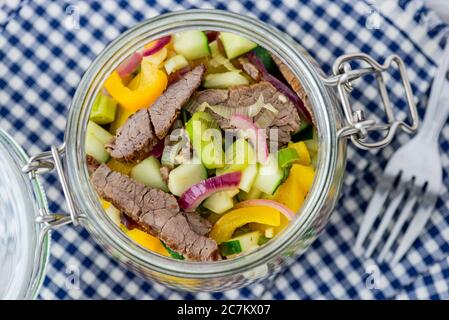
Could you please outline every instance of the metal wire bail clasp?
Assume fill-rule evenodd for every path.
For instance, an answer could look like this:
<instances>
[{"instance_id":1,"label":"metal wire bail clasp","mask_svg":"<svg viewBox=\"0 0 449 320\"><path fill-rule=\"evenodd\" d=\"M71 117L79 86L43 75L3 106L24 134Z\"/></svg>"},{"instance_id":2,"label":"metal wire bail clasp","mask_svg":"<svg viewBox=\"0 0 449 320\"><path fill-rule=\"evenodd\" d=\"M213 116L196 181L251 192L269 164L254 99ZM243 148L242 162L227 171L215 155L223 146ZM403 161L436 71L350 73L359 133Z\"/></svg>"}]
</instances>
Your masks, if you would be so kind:
<instances>
[{"instance_id":1,"label":"metal wire bail clasp","mask_svg":"<svg viewBox=\"0 0 449 320\"><path fill-rule=\"evenodd\" d=\"M61 158L65 151L65 144L60 147L52 146L50 151L43 152L30 158L28 162L22 169L23 173L29 174L30 179L35 179L37 175L39 175L53 171L55 168L58 175L69 210L69 215L65 214L51 214L45 211L48 211L41 208L41 215L37 217L36 222L39 223L44 223L48 228L45 229L58 227L72 222L75 226L79 224L73 200L69 191L69 187L67 182L62 163Z\"/></svg>"},{"instance_id":2,"label":"metal wire bail clasp","mask_svg":"<svg viewBox=\"0 0 449 320\"><path fill-rule=\"evenodd\" d=\"M326 85L336 87L341 101L347 125L340 129L338 133L339 137L345 138L349 137L354 144L360 148L365 149L369 149L382 147L390 143L395 135L397 130L401 129L408 133L412 133L417 130L419 119L410 83L408 79L405 65L402 59L396 55L392 55L388 57L383 65L380 64L367 54L361 53L345 54L338 58L333 65L333 76L323 79ZM353 89L353 81L368 74L373 74L376 78L384 110L388 119L387 123L380 124L374 119L366 119L363 110L353 110L349 99L349 95ZM390 101L384 77L384 72L391 68L395 63L398 68L405 93L407 103L410 113L412 123L408 123L395 117L393 108ZM381 138L376 141L368 141L367 137L370 131L379 131ZM367 67L352 69L349 62L356 60L362 61L367 64Z\"/></svg>"}]
</instances>

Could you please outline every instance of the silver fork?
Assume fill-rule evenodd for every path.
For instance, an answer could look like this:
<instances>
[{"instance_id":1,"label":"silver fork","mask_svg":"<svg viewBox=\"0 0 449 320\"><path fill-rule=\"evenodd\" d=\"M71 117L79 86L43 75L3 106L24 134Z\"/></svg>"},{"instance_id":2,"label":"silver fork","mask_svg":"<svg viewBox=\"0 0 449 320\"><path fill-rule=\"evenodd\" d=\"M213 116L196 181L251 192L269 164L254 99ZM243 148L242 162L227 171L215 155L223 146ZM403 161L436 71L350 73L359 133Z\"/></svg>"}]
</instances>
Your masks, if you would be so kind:
<instances>
[{"instance_id":1,"label":"silver fork","mask_svg":"<svg viewBox=\"0 0 449 320\"><path fill-rule=\"evenodd\" d=\"M366 258L370 257L381 241L397 210L402 203L403 207L396 220L388 237L379 254L378 260L383 261L398 238L405 224L410 221L408 226L394 253L391 263L393 265L397 264L412 245L424 228L431 215L442 186L442 169L439 152L438 137L449 115L449 45L446 45L441 63L438 69L431 92L424 120L420 131L414 138L395 152L387 165L382 178L368 206L366 215L359 231L354 248L355 253L362 254L364 243L377 218L383 213L380 223L368 244L365 253ZM383 212L384 205L387 199L391 199L388 206Z\"/></svg>"}]
</instances>

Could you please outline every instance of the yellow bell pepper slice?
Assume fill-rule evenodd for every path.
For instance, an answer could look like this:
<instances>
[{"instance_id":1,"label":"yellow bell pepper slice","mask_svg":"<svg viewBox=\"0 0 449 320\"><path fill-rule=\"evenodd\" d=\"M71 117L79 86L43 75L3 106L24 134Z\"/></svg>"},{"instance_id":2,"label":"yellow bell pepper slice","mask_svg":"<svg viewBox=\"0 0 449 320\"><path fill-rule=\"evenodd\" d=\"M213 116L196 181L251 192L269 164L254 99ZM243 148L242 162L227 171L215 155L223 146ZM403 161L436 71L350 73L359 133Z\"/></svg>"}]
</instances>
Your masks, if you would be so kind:
<instances>
[{"instance_id":1,"label":"yellow bell pepper slice","mask_svg":"<svg viewBox=\"0 0 449 320\"><path fill-rule=\"evenodd\" d=\"M213 239L219 244L222 242L230 239L237 228L241 227L246 224L254 222L274 226L279 226L281 217L280 212L270 207L249 207L237 209L223 215L214 225L209 235Z\"/></svg>"},{"instance_id":2,"label":"yellow bell pepper slice","mask_svg":"<svg viewBox=\"0 0 449 320\"><path fill-rule=\"evenodd\" d=\"M295 172L295 176L297 176L299 183L300 188L307 194L310 190L312 186L315 176L315 172L313 168L314 167L296 164L292 168Z\"/></svg>"},{"instance_id":3,"label":"yellow bell pepper slice","mask_svg":"<svg viewBox=\"0 0 449 320\"><path fill-rule=\"evenodd\" d=\"M140 109L150 107L153 102L163 93L167 86L168 80L166 74L156 66L150 62L143 59L141 65L141 77L139 85L137 89L133 90L123 84L122 80L115 70L106 80L104 86L111 96L126 110L134 113Z\"/></svg>"},{"instance_id":4,"label":"yellow bell pepper slice","mask_svg":"<svg viewBox=\"0 0 449 320\"><path fill-rule=\"evenodd\" d=\"M129 176L133 167L134 166L117 160L113 158L107 162L107 165L111 170L116 171Z\"/></svg>"},{"instance_id":5,"label":"yellow bell pepper slice","mask_svg":"<svg viewBox=\"0 0 449 320\"><path fill-rule=\"evenodd\" d=\"M293 143L289 143L287 147L292 148L296 150L299 157L299 160L297 160L298 163L307 166L311 164L311 157L306 145L304 142L300 141L300 142Z\"/></svg>"},{"instance_id":6,"label":"yellow bell pepper slice","mask_svg":"<svg viewBox=\"0 0 449 320\"><path fill-rule=\"evenodd\" d=\"M170 256L168 252L164 247L159 239L141 230L137 229L128 230L125 226L121 225L122 229L125 234L134 241L143 247L149 250L164 256Z\"/></svg>"}]
</instances>

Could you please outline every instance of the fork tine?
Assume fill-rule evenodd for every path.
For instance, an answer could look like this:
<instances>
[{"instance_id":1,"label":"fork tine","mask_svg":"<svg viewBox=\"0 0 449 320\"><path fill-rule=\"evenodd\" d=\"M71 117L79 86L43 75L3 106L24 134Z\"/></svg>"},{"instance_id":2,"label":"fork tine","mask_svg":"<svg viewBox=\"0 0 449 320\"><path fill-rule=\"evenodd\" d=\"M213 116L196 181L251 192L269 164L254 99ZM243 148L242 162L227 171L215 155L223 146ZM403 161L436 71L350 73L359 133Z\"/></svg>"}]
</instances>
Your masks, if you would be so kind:
<instances>
[{"instance_id":1,"label":"fork tine","mask_svg":"<svg viewBox=\"0 0 449 320\"><path fill-rule=\"evenodd\" d=\"M363 250L363 244L369 232L377 217L380 213L383 205L388 195L388 192L391 188L392 184L386 187L382 184L379 184L376 189L375 193L369 204L363 221L358 234L354 247L354 252L357 254L361 254Z\"/></svg>"},{"instance_id":2,"label":"fork tine","mask_svg":"<svg viewBox=\"0 0 449 320\"><path fill-rule=\"evenodd\" d=\"M385 260L386 255L401 231L403 226L409 217L412 210L416 202L417 198L415 195L410 200L410 196L407 202L399 216L399 217L394 226L392 231L389 236L379 255L378 259L380 262Z\"/></svg>"},{"instance_id":3,"label":"fork tine","mask_svg":"<svg viewBox=\"0 0 449 320\"><path fill-rule=\"evenodd\" d=\"M412 245L419 235L429 219L435 206L436 198L432 201L429 201L427 205L418 209L418 211L412 220L392 260L391 264L393 265L397 264Z\"/></svg>"},{"instance_id":4,"label":"fork tine","mask_svg":"<svg viewBox=\"0 0 449 320\"><path fill-rule=\"evenodd\" d=\"M405 189L403 189L395 196L393 196L393 199L390 204L386 210L384 215L378 228L377 229L375 234L365 253L365 258L369 258L382 238L382 236L390 223L394 214L402 201L405 193Z\"/></svg>"}]
</instances>

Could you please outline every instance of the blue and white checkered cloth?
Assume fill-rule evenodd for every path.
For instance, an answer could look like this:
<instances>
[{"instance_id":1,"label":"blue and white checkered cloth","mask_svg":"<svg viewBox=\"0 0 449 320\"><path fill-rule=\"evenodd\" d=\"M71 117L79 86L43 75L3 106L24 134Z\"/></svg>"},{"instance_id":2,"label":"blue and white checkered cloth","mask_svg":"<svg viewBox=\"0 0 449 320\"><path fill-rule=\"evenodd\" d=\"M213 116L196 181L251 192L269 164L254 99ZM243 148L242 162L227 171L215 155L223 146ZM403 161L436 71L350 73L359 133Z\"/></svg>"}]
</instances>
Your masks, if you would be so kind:
<instances>
[{"instance_id":1,"label":"blue and white checkered cloth","mask_svg":"<svg viewBox=\"0 0 449 320\"><path fill-rule=\"evenodd\" d=\"M0 12L0 125L30 154L49 149L49 145L62 143L68 106L82 75L97 54L124 30L143 20L165 12L191 8L218 8L256 17L288 33L304 46L328 74L335 58L347 52L362 51L380 60L395 52L404 59L422 117L431 83L449 28L423 6L421 0L377 1L377 5L361 0L274 0L240 1L166 0L152 1L78 0L56 1L45 0L25 1L15 0L3 3ZM175 299L227 299L231 298L268 299L322 299L449 298L449 213L448 174L449 126L442 133L441 142L445 189L424 232L400 264L393 268L386 264L376 265L374 261L365 261L354 255L352 248L357 231L382 169L393 152L410 138L401 134L390 147L374 152L365 152L349 146L347 172L341 197L329 224L313 246L290 267L273 279L238 290L212 294L204 293L193 294L175 291L141 278L120 266L99 247L84 228L68 226L54 232L50 263L40 297L44 299L100 298ZM368 78L359 83L353 95L359 107L365 107L376 116L381 117L374 81ZM44 175L51 212L59 212L67 209L55 175ZM394 74L389 83L394 104L405 110L400 84Z\"/></svg>"}]
</instances>

